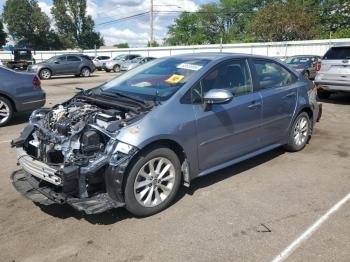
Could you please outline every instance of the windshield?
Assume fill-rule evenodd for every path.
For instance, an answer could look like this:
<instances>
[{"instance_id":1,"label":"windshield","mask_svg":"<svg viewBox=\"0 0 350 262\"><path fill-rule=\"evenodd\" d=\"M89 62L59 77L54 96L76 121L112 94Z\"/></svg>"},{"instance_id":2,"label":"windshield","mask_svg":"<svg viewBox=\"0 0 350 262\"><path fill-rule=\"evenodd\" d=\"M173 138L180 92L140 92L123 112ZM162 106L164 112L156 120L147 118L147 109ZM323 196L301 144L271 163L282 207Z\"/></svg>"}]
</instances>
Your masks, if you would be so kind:
<instances>
[{"instance_id":1,"label":"windshield","mask_svg":"<svg viewBox=\"0 0 350 262\"><path fill-rule=\"evenodd\" d=\"M114 58L112 59L115 60L120 60L124 59L126 55L119 55Z\"/></svg>"},{"instance_id":2,"label":"windshield","mask_svg":"<svg viewBox=\"0 0 350 262\"><path fill-rule=\"evenodd\" d=\"M143 58L142 57L138 57L133 59L129 62L133 63L137 63L140 62Z\"/></svg>"},{"instance_id":3,"label":"windshield","mask_svg":"<svg viewBox=\"0 0 350 262\"><path fill-rule=\"evenodd\" d=\"M127 72L119 77L115 78L101 86L102 92L117 93L122 93L139 97L144 100L153 100L157 99L161 100L165 100L169 98L187 82L192 76L195 73L207 64L211 60L202 59L170 58L164 58L162 59L154 60L135 69Z\"/></svg>"},{"instance_id":4,"label":"windshield","mask_svg":"<svg viewBox=\"0 0 350 262\"><path fill-rule=\"evenodd\" d=\"M312 61L311 57L291 57L285 60L287 61L284 61L288 64L303 64L310 63Z\"/></svg>"}]
</instances>

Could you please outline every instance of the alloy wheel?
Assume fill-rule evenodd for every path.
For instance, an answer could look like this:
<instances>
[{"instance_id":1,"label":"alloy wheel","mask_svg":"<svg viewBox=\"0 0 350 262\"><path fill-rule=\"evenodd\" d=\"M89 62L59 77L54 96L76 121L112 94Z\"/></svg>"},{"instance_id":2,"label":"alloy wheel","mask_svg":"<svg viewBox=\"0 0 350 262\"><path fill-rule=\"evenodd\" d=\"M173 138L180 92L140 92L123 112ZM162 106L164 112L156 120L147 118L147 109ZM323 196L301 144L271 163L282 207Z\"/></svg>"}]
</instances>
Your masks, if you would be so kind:
<instances>
[{"instance_id":1,"label":"alloy wheel","mask_svg":"<svg viewBox=\"0 0 350 262\"><path fill-rule=\"evenodd\" d=\"M139 171L136 177L134 184L134 191L135 197L139 204L145 207L153 207L158 205L164 202L168 198L174 187L175 179L175 168L171 161L166 158L162 157L158 157L152 159L145 164Z\"/></svg>"},{"instance_id":2,"label":"alloy wheel","mask_svg":"<svg viewBox=\"0 0 350 262\"><path fill-rule=\"evenodd\" d=\"M10 116L10 107L4 102L0 100L0 124L2 124L6 122Z\"/></svg>"},{"instance_id":3,"label":"alloy wheel","mask_svg":"<svg viewBox=\"0 0 350 262\"><path fill-rule=\"evenodd\" d=\"M51 72L49 70L45 69L43 69L40 73L41 80L42 79L49 79L51 76Z\"/></svg>"},{"instance_id":4,"label":"alloy wheel","mask_svg":"<svg viewBox=\"0 0 350 262\"><path fill-rule=\"evenodd\" d=\"M89 77L90 75L90 70L86 68L83 68L81 73L83 77Z\"/></svg>"},{"instance_id":5,"label":"alloy wheel","mask_svg":"<svg viewBox=\"0 0 350 262\"><path fill-rule=\"evenodd\" d=\"M294 143L298 146L300 146L306 143L308 138L309 128L309 123L307 118L305 117L301 117L297 122L294 129Z\"/></svg>"}]
</instances>

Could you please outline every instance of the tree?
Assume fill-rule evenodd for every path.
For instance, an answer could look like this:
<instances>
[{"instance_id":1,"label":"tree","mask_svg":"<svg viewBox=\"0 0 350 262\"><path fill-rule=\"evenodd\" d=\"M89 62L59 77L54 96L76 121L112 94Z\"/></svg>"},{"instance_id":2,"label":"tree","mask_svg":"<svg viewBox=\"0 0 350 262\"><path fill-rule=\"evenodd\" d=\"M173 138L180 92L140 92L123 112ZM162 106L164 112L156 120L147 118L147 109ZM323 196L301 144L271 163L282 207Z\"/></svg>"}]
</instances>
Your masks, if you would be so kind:
<instances>
[{"instance_id":1,"label":"tree","mask_svg":"<svg viewBox=\"0 0 350 262\"><path fill-rule=\"evenodd\" d=\"M158 42L154 40L152 41L148 41L147 46L148 47L159 47L160 46Z\"/></svg>"},{"instance_id":2,"label":"tree","mask_svg":"<svg viewBox=\"0 0 350 262\"><path fill-rule=\"evenodd\" d=\"M115 44L114 47L121 48L129 48L129 44L127 43L118 43L120 44Z\"/></svg>"},{"instance_id":3,"label":"tree","mask_svg":"<svg viewBox=\"0 0 350 262\"><path fill-rule=\"evenodd\" d=\"M4 28L2 20L0 18L0 46L4 46L6 43L7 34L6 33L4 30Z\"/></svg>"},{"instance_id":4,"label":"tree","mask_svg":"<svg viewBox=\"0 0 350 262\"><path fill-rule=\"evenodd\" d=\"M100 34L94 31L94 22L91 16L87 14L87 5L86 0L53 0L53 6L51 11L54 17L56 22L56 26L62 42L66 48L72 48L79 47L83 49L87 49L98 48L104 44L104 41Z\"/></svg>"},{"instance_id":5,"label":"tree","mask_svg":"<svg viewBox=\"0 0 350 262\"><path fill-rule=\"evenodd\" d=\"M16 43L18 47L19 46L25 45L35 49L45 50L50 49L49 42L53 39L58 37L54 32L50 30L50 21L48 16L42 12L36 0L8 0L5 4L3 14L3 18L5 23L6 23L9 34ZM56 46L60 46L59 42L55 42Z\"/></svg>"},{"instance_id":6,"label":"tree","mask_svg":"<svg viewBox=\"0 0 350 262\"><path fill-rule=\"evenodd\" d=\"M311 12L306 12L303 7L297 0L290 0L286 2L276 3L270 4L258 12L250 24L250 30L257 41L279 41L300 40L313 39L319 29L317 21L317 15Z\"/></svg>"}]
</instances>

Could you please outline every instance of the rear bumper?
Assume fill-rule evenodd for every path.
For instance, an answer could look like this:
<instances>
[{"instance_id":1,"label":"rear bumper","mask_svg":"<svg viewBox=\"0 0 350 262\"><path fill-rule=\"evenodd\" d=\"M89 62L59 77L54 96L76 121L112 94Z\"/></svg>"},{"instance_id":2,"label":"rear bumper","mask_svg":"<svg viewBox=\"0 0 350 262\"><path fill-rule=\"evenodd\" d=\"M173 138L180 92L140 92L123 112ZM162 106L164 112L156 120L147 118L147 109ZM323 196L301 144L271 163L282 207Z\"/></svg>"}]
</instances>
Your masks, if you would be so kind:
<instances>
[{"instance_id":1,"label":"rear bumper","mask_svg":"<svg viewBox=\"0 0 350 262\"><path fill-rule=\"evenodd\" d=\"M339 91L350 92L350 82L344 82L338 83L340 82L321 81L315 81L315 82L319 89L325 90L328 91Z\"/></svg>"}]
</instances>

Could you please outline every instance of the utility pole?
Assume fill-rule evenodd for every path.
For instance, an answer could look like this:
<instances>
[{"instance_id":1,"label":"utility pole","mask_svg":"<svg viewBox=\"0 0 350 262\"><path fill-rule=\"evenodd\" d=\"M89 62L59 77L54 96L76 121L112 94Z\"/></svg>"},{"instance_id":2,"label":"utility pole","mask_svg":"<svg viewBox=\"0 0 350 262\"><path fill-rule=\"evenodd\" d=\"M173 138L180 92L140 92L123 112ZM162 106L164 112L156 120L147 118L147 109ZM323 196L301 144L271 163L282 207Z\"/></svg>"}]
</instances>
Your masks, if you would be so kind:
<instances>
[{"instance_id":1,"label":"utility pole","mask_svg":"<svg viewBox=\"0 0 350 262\"><path fill-rule=\"evenodd\" d=\"M154 24L153 26L154 22L154 5L153 0L150 0L150 45L152 45L154 38Z\"/></svg>"}]
</instances>

